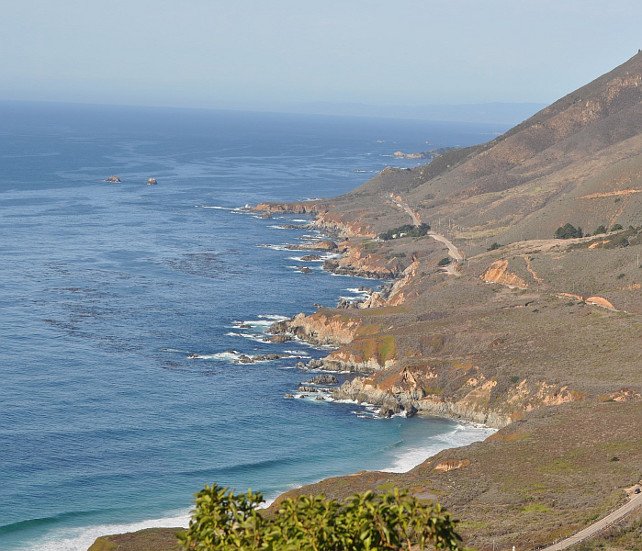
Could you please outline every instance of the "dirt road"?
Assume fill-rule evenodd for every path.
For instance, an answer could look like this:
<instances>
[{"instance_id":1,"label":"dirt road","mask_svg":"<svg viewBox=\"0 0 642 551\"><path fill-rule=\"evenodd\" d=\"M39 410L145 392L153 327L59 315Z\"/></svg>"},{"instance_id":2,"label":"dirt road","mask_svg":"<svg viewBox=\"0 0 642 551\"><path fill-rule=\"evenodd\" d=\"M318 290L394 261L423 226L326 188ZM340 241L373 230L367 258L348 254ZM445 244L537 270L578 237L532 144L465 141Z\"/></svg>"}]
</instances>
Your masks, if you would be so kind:
<instances>
[{"instance_id":1,"label":"dirt road","mask_svg":"<svg viewBox=\"0 0 642 551\"><path fill-rule=\"evenodd\" d=\"M407 202L402 199L401 196L396 196L390 192L389 196L390 200L397 206L406 212L411 218L414 225L419 226L421 225L421 218L419 214L411 209Z\"/></svg>"},{"instance_id":2,"label":"dirt road","mask_svg":"<svg viewBox=\"0 0 642 551\"><path fill-rule=\"evenodd\" d=\"M561 551L579 543L584 540L596 535L610 525L614 523L638 507L642 506L642 493L638 494L633 494L628 502L605 517L599 520L573 535L541 550L542 551Z\"/></svg>"},{"instance_id":3,"label":"dirt road","mask_svg":"<svg viewBox=\"0 0 642 551\"><path fill-rule=\"evenodd\" d=\"M412 210L407 203L401 196L390 193L389 198L395 205L403 210L411 217L413 224L417 226L421 225L421 219L419 214ZM430 232L427 235L444 244L448 247L449 255L451 258L457 262L462 261L464 257L453 243L444 236L436 233ZM458 277L460 276L456 269L456 265L452 264L443 267L445 272Z\"/></svg>"},{"instance_id":4,"label":"dirt road","mask_svg":"<svg viewBox=\"0 0 642 551\"><path fill-rule=\"evenodd\" d=\"M454 244L449 240L445 236L431 232L427 234L434 239L445 244L448 248L449 252L449 256L456 261L462 261L464 257Z\"/></svg>"}]
</instances>

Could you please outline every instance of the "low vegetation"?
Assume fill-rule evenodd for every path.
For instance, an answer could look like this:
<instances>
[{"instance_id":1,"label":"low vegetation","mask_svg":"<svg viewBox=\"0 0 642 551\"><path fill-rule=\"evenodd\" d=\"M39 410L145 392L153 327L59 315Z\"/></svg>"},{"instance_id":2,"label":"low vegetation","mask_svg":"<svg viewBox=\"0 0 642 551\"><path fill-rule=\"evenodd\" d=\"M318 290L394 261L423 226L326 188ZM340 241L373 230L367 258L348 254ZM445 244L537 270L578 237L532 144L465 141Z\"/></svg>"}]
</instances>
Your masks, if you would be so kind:
<instances>
[{"instance_id":1,"label":"low vegetation","mask_svg":"<svg viewBox=\"0 0 642 551\"><path fill-rule=\"evenodd\" d=\"M423 223L417 226L410 224L406 224L389 230L380 234L379 239L386 240L396 239L404 237L421 237L427 235L431 228L429 224Z\"/></svg>"},{"instance_id":2,"label":"low vegetation","mask_svg":"<svg viewBox=\"0 0 642 551\"><path fill-rule=\"evenodd\" d=\"M555 232L554 237L557 239L564 239L579 238L583 237L583 232L580 226L576 227L569 223L566 223L565 225L558 228Z\"/></svg>"},{"instance_id":3,"label":"low vegetation","mask_svg":"<svg viewBox=\"0 0 642 551\"><path fill-rule=\"evenodd\" d=\"M428 506L409 495L396 489L384 494L377 494L371 491L354 495L341 502L327 499L323 496L302 496L282 501L275 515L264 517L258 507L263 500L261 493L234 494L231 490L215 485L207 486L197 494L189 528L177 535L183 550L211 551L220 549L292 551L297 550L397 550L424 549L429 544L441 549L459 550L460 538L455 531L455 522L437 506Z\"/></svg>"}]
</instances>

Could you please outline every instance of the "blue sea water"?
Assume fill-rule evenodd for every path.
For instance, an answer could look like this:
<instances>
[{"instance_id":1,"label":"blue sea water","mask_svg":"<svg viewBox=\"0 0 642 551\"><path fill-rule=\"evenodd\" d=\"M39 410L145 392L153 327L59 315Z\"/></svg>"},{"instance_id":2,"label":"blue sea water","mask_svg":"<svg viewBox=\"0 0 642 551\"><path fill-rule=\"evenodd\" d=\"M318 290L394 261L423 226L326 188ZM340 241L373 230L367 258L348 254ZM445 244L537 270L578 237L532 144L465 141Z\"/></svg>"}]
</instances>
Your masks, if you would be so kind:
<instances>
[{"instance_id":1,"label":"blue sea water","mask_svg":"<svg viewBox=\"0 0 642 551\"><path fill-rule=\"evenodd\" d=\"M409 152L486 141L505 128L496 126L275 114L48 104L0 103L0 379L0 550L85 550L99 534L186 523L192 495L207 483L262 491L269 500L288 488L363 469L406 470L437 450L483 439L490 430L444 420L414 418L372 419L357 405L283 398L310 376L294 368L298 358L251 364L235 364L238 354L282 353L309 359L328 353L297 342L274 344L262 341L269 322L303 311L311 314L314 302L330 305L364 285L377 286L376 282L324 273L317 262L311 275L297 272L297 254L278 245L298 242L310 230L279 228L293 218L266 220L238 211L236 207L268 200L296 200L337 195L355 187L389 164L408 167L419 163L390 157L397 149ZM103 182L114 173L123 183ZM153 176L159 185L145 186L146 179Z\"/></svg>"}]
</instances>

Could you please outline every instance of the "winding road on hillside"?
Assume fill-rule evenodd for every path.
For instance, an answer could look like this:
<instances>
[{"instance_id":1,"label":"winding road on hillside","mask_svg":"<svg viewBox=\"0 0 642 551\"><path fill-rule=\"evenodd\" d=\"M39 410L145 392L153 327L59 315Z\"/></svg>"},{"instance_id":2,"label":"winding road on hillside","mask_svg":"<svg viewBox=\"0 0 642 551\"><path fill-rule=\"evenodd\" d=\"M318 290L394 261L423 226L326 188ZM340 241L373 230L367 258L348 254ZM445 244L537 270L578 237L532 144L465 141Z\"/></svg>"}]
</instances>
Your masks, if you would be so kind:
<instances>
[{"instance_id":1,"label":"winding road on hillside","mask_svg":"<svg viewBox=\"0 0 642 551\"><path fill-rule=\"evenodd\" d=\"M575 534L539 551L561 551L568 548L596 535L603 530L613 524L638 507L642 506L642 493L638 494L633 494L630 498L628 502L601 519L583 529Z\"/></svg>"},{"instance_id":2,"label":"winding road on hillside","mask_svg":"<svg viewBox=\"0 0 642 551\"><path fill-rule=\"evenodd\" d=\"M399 195L396 196L390 192L389 198L393 204L405 211L411 218L414 225L418 226L421 225L421 218L419 214L411 209L411 208L403 198ZM443 235L432 232L428 232L427 235L447 246L449 252L449 256L454 260L458 262L462 261L465 258L453 243ZM451 263L444 267L444 271L457 277L460 275L456 270L456 266Z\"/></svg>"}]
</instances>

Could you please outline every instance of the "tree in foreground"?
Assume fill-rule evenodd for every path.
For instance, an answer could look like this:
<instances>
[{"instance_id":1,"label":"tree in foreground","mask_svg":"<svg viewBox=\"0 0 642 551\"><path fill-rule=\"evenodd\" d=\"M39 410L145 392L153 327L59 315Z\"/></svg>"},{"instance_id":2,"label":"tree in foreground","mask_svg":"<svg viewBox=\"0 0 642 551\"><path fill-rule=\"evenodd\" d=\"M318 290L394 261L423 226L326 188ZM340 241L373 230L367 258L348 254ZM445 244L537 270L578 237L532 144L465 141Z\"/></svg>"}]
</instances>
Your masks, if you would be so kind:
<instances>
[{"instance_id":1,"label":"tree in foreground","mask_svg":"<svg viewBox=\"0 0 642 551\"><path fill-rule=\"evenodd\" d=\"M178 534L181 548L186 551L241 550L293 551L298 550L331 551L353 551L408 550L432 548L458 550L461 539L455 530L456 522L438 506L425 505L412 496L395 488L391 493L377 494L370 491L352 496L342 502L327 499L323 496L303 496L283 500L275 515L263 517L257 506L264 501L261 493L235 494L229 489L215 485L205 487L197 495L188 530Z\"/></svg>"}]
</instances>

